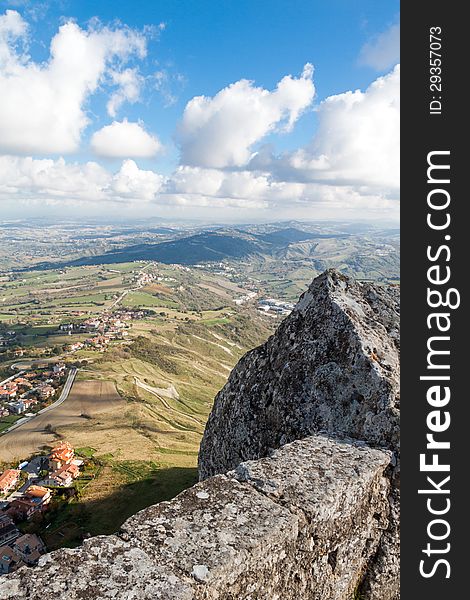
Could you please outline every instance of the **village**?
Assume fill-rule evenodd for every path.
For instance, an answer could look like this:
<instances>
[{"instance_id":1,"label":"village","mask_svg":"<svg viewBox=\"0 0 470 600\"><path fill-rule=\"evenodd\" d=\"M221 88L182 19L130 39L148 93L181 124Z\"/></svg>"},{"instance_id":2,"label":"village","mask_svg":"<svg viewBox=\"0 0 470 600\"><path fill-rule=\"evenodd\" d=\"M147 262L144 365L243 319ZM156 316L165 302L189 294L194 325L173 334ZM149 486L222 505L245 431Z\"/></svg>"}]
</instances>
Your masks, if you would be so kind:
<instances>
[{"instance_id":1,"label":"village","mask_svg":"<svg viewBox=\"0 0 470 600\"><path fill-rule=\"evenodd\" d=\"M148 309L132 308L116 308L112 311L105 311L99 315L80 319L84 314L79 311L75 314L70 313L74 320L63 322L49 332L46 336L70 336L70 341L63 343L59 348L59 353L71 354L83 349L104 352L110 341L115 340L126 341L131 321L148 317L152 311ZM14 331L7 331L0 335L0 354L6 354L6 358L21 358L30 353L30 348L21 346L21 336ZM51 354L52 346L42 348L34 347L34 355L46 356ZM81 338L74 341L73 336ZM17 323L22 327L22 323ZM84 338L89 333L89 337Z\"/></svg>"},{"instance_id":2,"label":"village","mask_svg":"<svg viewBox=\"0 0 470 600\"><path fill-rule=\"evenodd\" d=\"M0 575L12 572L24 565L32 566L36 565L40 557L46 550L44 542L37 533L28 532L28 526L31 522L40 523L51 504L51 500L61 492L73 490L74 482L80 475L84 460L76 456L74 448L66 441L61 441L52 448L49 454L36 456L19 464L17 468L6 469L0 475Z\"/></svg>"},{"instance_id":3,"label":"village","mask_svg":"<svg viewBox=\"0 0 470 600\"><path fill-rule=\"evenodd\" d=\"M130 326L130 321L144 318L150 315L150 310L138 309L125 309L121 308L110 312L105 312L98 316L87 319L81 322L76 322L64 323L59 326L59 332L71 336L75 334L92 334L83 341L72 341L64 346L64 351L72 353L85 348L101 351L105 350L110 341L115 340L125 340L129 335L127 330Z\"/></svg>"},{"instance_id":4,"label":"village","mask_svg":"<svg viewBox=\"0 0 470 600\"><path fill-rule=\"evenodd\" d=\"M19 372L0 382L0 418L19 415L32 416L52 402L66 379L67 371L65 364L61 362L53 364L46 364L42 367Z\"/></svg>"}]
</instances>

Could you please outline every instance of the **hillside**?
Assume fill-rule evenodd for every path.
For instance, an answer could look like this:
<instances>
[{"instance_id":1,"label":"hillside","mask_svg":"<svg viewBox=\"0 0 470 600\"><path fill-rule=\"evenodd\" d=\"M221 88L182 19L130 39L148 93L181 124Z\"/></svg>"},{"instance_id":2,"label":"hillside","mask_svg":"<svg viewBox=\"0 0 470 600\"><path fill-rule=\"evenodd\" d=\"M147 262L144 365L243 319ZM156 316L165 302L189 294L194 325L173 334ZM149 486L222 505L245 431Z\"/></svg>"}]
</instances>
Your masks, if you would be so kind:
<instances>
[{"instance_id":1,"label":"hillside","mask_svg":"<svg viewBox=\"0 0 470 600\"><path fill-rule=\"evenodd\" d=\"M67 264L71 266L121 263L136 260L152 260L167 264L175 264L193 265L202 262L212 262L227 259L238 259L271 251L270 245L247 234L236 234L232 232L225 233L208 231L171 241L167 241L156 244L143 244L127 246L121 249L101 255L83 257Z\"/></svg>"},{"instance_id":2,"label":"hillside","mask_svg":"<svg viewBox=\"0 0 470 600\"><path fill-rule=\"evenodd\" d=\"M3 301L0 330L10 345L0 349L0 367L7 378L13 365L28 369L33 361L62 361L79 366L77 379L67 401L52 411L36 417L0 438L0 461L11 467L37 453L42 454L58 439L66 439L92 457L98 467L96 477L80 491L79 497L59 510L46 513L43 522L34 526L50 549L80 544L84 535L109 533L118 528L126 517L155 502L169 499L196 481L197 452L214 396L224 384L231 370L242 355L268 337L278 319L256 311L255 303L235 304L247 292L222 276L203 270L145 262L95 266L72 267L65 270L45 270L9 275L1 283ZM98 334L94 329L80 329L84 322L96 319L104 329L108 319L122 318L121 332L101 347L86 342ZM12 416L0 417L0 426L9 427ZM77 327L72 331L59 329L61 325Z\"/></svg>"}]
</instances>

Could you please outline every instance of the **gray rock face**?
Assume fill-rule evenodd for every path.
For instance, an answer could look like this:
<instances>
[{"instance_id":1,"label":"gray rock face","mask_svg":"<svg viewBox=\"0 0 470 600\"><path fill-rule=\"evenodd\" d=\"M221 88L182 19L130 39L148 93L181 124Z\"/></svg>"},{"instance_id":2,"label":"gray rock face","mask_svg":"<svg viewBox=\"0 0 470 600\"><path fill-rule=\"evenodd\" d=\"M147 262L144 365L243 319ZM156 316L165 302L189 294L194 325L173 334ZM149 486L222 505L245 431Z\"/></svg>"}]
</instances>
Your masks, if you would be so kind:
<instances>
[{"instance_id":1,"label":"gray rock face","mask_svg":"<svg viewBox=\"0 0 470 600\"><path fill-rule=\"evenodd\" d=\"M290 316L283 321L274 335L263 345L246 354L232 372L226 385L217 396L204 433L199 456L199 471L201 479L233 468L243 461L266 456L270 449L320 431L351 436L375 445L396 449L399 442L399 370L397 308L394 296L383 289L370 285L362 285L334 271L328 271L315 279Z\"/></svg>"},{"instance_id":2,"label":"gray rock face","mask_svg":"<svg viewBox=\"0 0 470 600\"><path fill-rule=\"evenodd\" d=\"M389 484L383 470L389 466L390 454L357 444L351 439L335 440L319 436L314 436L291 443L274 452L272 457L243 463L227 474L250 484L256 489L297 516L299 533L293 552L282 568L286 580L280 599L351 600L371 559L377 550L383 531L387 529L389 514Z\"/></svg>"},{"instance_id":3,"label":"gray rock face","mask_svg":"<svg viewBox=\"0 0 470 600\"><path fill-rule=\"evenodd\" d=\"M33 569L23 568L10 575L0 578L0 597L6 599L51 600L59 597L65 600L143 599L188 600L349 600L357 587L369 559L375 552L389 515L388 493L389 483L384 473L390 463L390 453L366 447L353 441L314 436L285 446L266 458L241 464L235 471L210 478L183 492L173 500L147 508L128 519L117 535L91 538L79 549L56 551L42 558L39 566Z\"/></svg>"},{"instance_id":4,"label":"gray rock face","mask_svg":"<svg viewBox=\"0 0 470 600\"><path fill-rule=\"evenodd\" d=\"M399 597L398 569L399 483L399 310L397 289L358 283L332 269L317 277L300 299L294 311L283 321L274 335L263 345L244 356L232 372L226 385L217 396L201 444L199 459L200 479L233 469L243 461L257 459L288 442L319 432L352 437L373 446L387 448L394 452L393 462L396 466L388 471L393 488L389 498L393 517L370 567L363 586L363 593L372 599L389 600Z\"/></svg>"}]
</instances>

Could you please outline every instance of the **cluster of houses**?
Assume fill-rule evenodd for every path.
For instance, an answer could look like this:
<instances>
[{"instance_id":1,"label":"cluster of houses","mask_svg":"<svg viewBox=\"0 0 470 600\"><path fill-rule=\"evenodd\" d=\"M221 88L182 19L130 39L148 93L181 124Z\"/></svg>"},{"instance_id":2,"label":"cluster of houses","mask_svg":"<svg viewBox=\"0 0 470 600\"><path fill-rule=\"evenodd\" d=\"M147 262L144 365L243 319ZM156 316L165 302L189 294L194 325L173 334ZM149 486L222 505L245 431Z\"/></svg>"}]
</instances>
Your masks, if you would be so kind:
<instances>
[{"instance_id":1,"label":"cluster of houses","mask_svg":"<svg viewBox=\"0 0 470 600\"><path fill-rule=\"evenodd\" d=\"M279 315L284 316L289 314L293 309L295 305L293 303L280 300L272 298L268 298L259 300L258 305L258 310L265 313Z\"/></svg>"},{"instance_id":2,"label":"cluster of houses","mask_svg":"<svg viewBox=\"0 0 470 600\"><path fill-rule=\"evenodd\" d=\"M32 566L36 565L40 557L45 551L44 543L38 535L28 533L22 535L15 525L12 519L7 515L0 515L0 575L9 573L16 570L23 565Z\"/></svg>"},{"instance_id":3,"label":"cluster of houses","mask_svg":"<svg viewBox=\"0 0 470 600\"><path fill-rule=\"evenodd\" d=\"M15 344L16 342L16 332L14 331L6 331L0 333L0 349L9 347Z\"/></svg>"},{"instance_id":4,"label":"cluster of houses","mask_svg":"<svg viewBox=\"0 0 470 600\"><path fill-rule=\"evenodd\" d=\"M80 473L80 467L84 462L75 456L74 448L66 441L62 441L54 446L48 456L36 456L28 462L21 463L17 469L6 469L0 476L0 496L2 496L0 516L0 574L9 573L24 565L34 566L45 549L45 545L39 536L35 534L22 534L17 524L29 520L47 510L53 494L53 489L59 487L70 487Z\"/></svg>"},{"instance_id":5,"label":"cluster of houses","mask_svg":"<svg viewBox=\"0 0 470 600\"><path fill-rule=\"evenodd\" d=\"M16 415L22 414L32 410L41 408L53 398L66 373L66 366L62 363L58 363L43 369L38 369L25 372L21 372L16 375L12 376L0 383L0 417L7 416L11 414Z\"/></svg>"},{"instance_id":6,"label":"cluster of houses","mask_svg":"<svg viewBox=\"0 0 470 600\"><path fill-rule=\"evenodd\" d=\"M66 346L67 352L74 352L86 348L95 350L104 351L111 340L122 340L128 337L129 321L133 320L142 319L149 315L149 311L136 309L120 309L110 313L105 312L100 316L87 319L80 323L65 323L60 325L59 330L70 335L74 334L93 333L93 335L83 341L76 341L71 343ZM148 275L143 272L142 276Z\"/></svg>"},{"instance_id":7,"label":"cluster of houses","mask_svg":"<svg viewBox=\"0 0 470 600\"><path fill-rule=\"evenodd\" d=\"M156 274L143 271L139 271L138 273L134 274L132 278L132 282L137 284L138 287L142 287L149 284L158 279Z\"/></svg>"},{"instance_id":8,"label":"cluster of houses","mask_svg":"<svg viewBox=\"0 0 470 600\"><path fill-rule=\"evenodd\" d=\"M237 276L237 272L235 268L223 262L207 262L203 263L200 263L193 265L193 268L201 269L210 272L215 275L227 277L229 279L233 279ZM171 265L176 267L179 265ZM187 269L188 271L191 269Z\"/></svg>"}]
</instances>

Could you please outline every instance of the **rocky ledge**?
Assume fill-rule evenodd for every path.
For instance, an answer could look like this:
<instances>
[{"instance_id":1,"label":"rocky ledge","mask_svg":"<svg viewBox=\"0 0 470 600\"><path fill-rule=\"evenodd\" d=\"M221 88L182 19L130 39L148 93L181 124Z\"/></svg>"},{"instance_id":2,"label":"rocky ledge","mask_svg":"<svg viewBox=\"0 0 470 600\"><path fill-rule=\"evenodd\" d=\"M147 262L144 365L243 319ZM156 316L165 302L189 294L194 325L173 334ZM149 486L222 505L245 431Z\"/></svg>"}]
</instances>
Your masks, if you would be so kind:
<instances>
[{"instance_id":1,"label":"rocky ledge","mask_svg":"<svg viewBox=\"0 0 470 600\"><path fill-rule=\"evenodd\" d=\"M217 396L204 433L199 456L199 471L202 479L232 469L243 461L259 458L289 442L319 432L347 436L364 441L373 447L389 449L394 453L388 475L391 483L390 503L392 516L389 527L383 534L380 546L368 569L361 592L364 597L376 600L393 600L399 597L399 384L399 288L358 282L334 270L328 270L313 281L294 309L265 344L246 354L232 372L226 385Z\"/></svg>"},{"instance_id":2,"label":"rocky ledge","mask_svg":"<svg viewBox=\"0 0 470 600\"><path fill-rule=\"evenodd\" d=\"M182 493L173 500L144 509L126 521L117 535L90 538L80 548L59 550L41 558L35 569L24 568L0 579L0 597L6 599L51 600L59 597L64 600L99 600L108 598L131 600L285 600L293 599L344 600L352 597L388 523L389 510L388 495L389 482L384 474L390 462L390 453L370 448L353 440L313 436L284 446L263 459L243 463L229 473L209 478Z\"/></svg>"}]
</instances>

